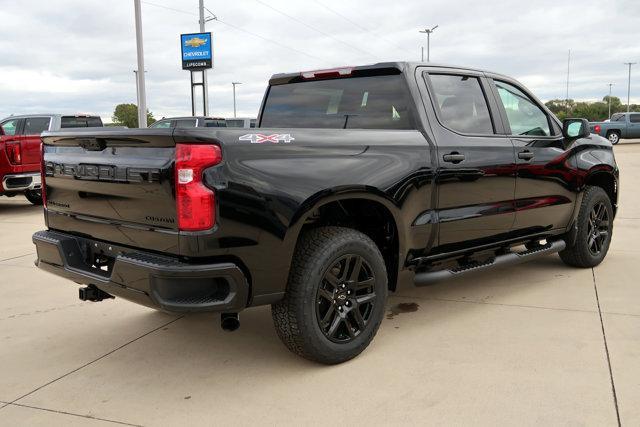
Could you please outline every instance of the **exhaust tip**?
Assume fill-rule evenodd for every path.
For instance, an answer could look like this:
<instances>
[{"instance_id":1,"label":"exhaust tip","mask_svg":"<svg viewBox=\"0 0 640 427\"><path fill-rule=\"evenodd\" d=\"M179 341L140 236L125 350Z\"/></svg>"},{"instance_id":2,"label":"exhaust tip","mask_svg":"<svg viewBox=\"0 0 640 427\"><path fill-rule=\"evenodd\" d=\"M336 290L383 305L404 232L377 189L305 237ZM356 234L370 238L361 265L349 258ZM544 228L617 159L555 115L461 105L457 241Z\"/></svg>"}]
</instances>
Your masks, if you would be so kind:
<instances>
[{"instance_id":1,"label":"exhaust tip","mask_svg":"<svg viewBox=\"0 0 640 427\"><path fill-rule=\"evenodd\" d=\"M231 332L237 330L240 326L239 318L238 313L221 313L221 328L226 331Z\"/></svg>"}]
</instances>

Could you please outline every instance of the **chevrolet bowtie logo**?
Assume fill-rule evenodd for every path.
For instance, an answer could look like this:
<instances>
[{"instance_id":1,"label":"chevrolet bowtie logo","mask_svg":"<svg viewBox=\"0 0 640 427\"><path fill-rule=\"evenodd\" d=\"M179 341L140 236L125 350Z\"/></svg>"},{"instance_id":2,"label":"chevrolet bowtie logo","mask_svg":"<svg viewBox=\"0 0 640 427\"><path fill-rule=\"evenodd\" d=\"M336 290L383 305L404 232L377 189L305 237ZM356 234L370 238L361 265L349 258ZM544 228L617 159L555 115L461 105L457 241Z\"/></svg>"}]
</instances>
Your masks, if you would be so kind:
<instances>
[{"instance_id":1,"label":"chevrolet bowtie logo","mask_svg":"<svg viewBox=\"0 0 640 427\"><path fill-rule=\"evenodd\" d=\"M197 48L201 46L206 44L207 42L206 40L198 37L194 37L185 41L185 45L190 47Z\"/></svg>"}]
</instances>

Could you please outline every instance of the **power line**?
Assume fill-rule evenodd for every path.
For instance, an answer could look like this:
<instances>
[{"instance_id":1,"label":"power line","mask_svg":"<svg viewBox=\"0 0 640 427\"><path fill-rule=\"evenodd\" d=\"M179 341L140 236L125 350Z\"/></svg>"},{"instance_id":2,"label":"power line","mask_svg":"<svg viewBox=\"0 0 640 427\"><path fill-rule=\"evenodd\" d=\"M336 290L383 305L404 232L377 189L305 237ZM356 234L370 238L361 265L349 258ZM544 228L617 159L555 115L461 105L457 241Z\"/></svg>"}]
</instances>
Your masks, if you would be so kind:
<instances>
[{"instance_id":1,"label":"power line","mask_svg":"<svg viewBox=\"0 0 640 427\"><path fill-rule=\"evenodd\" d=\"M237 26L222 20L215 16L213 20L236 30L247 34L278 46L319 61L328 62L327 60L316 56L286 45L275 40L270 39L261 35ZM183 10L151 2L144 0L140 1L145 4L179 13L195 16L199 16L198 14ZM206 10L210 12L212 12L208 9Z\"/></svg>"},{"instance_id":2,"label":"power line","mask_svg":"<svg viewBox=\"0 0 640 427\"><path fill-rule=\"evenodd\" d=\"M237 26L221 20L220 18L216 18L215 21L219 22L224 25L228 26L232 28L271 43L290 50L313 59L318 60L324 62L328 62L328 60L324 59L297 49L283 44L274 40L264 37L258 34Z\"/></svg>"},{"instance_id":3,"label":"power line","mask_svg":"<svg viewBox=\"0 0 640 427\"><path fill-rule=\"evenodd\" d=\"M266 3L261 0L253 0L258 3L300 24L322 35L360 52L377 58L377 55L374 54L365 50L361 49L334 36L302 21Z\"/></svg>"},{"instance_id":4,"label":"power line","mask_svg":"<svg viewBox=\"0 0 640 427\"><path fill-rule=\"evenodd\" d=\"M187 11L174 8L155 3L143 0L141 0L141 3L169 10L179 13L186 14L194 16L199 16L198 14Z\"/></svg>"},{"instance_id":5,"label":"power line","mask_svg":"<svg viewBox=\"0 0 640 427\"><path fill-rule=\"evenodd\" d=\"M400 46L392 42L386 38L363 26L351 19L323 3L317 0L313 1L330 12L340 17L349 23L363 31L373 35L386 42L392 46L398 49L403 50L408 53L412 53L407 49Z\"/></svg>"}]
</instances>

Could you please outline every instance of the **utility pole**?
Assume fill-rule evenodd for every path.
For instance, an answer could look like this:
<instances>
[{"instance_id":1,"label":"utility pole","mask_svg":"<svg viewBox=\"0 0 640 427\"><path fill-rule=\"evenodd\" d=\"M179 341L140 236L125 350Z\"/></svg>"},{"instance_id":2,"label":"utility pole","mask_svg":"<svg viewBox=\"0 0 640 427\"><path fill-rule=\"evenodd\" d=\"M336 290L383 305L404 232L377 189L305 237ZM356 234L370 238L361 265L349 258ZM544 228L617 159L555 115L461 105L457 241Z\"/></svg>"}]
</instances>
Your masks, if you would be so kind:
<instances>
[{"instance_id":1,"label":"utility pole","mask_svg":"<svg viewBox=\"0 0 640 427\"><path fill-rule=\"evenodd\" d=\"M143 41L142 34L141 11L141 7L140 0L134 0L136 37L137 53L137 70L136 75L138 107L138 128L147 128L147 115L145 83Z\"/></svg>"},{"instance_id":2,"label":"utility pole","mask_svg":"<svg viewBox=\"0 0 640 427\"><path fill-rule=\"evenodd\" d=\"M421 50L421 62L424 62L424 48L422 45Z\"/></svg>"},{"instance_id":3,"label":"utility pole","mask_svg":"<svg viewBox=\"0 0 640 427\"><path fill-rule=\"evenodd\" d=\"M571 50L569 49L568 53L567 72L566 93L566 103L567 113L569 113L569 91L570 71Z\"/></svg>"},{"instance_id":4,"label":"utility pole","mask_svg":"<svg viewBox=\"0 0 640 427\"><path fill-rule=\"evenodd\" d=\"M630 110L630 94L631 74L631 67L638 63L632 62L628 62L624 64L628 66L628 87L627 112L631 111Z\"/></svg>"},{"instance_id":5,"label":"utility pole","mask_svg":"<svg viewBox=\"0 0 640 427\"><path fill-rule=\"evenodd\" d=\"M611 105L612 87L613 83L609 83L608 85L609 87L608 106L608 117L610 120L611 116Z\"/></svg>"},{"instance_id":6,"label":"utility pole","mask_svg":"<svg viewBox=\"0 0 640 427\"><path fill-rule=\"evenodd\" d=\"M202 72L203 85L204 101L203 103L204 107L203 115L208 117L209 105L208 84L207 71L205 68ZM199 18L200 32L203 33L205 32L205 27L204 4L204 0L199 0Z\"/></svg>"},{"instance_id":7,"label":"utility pole","mask_svg":"<svg viewBox=\"0 0 640 427\"><path fill-rule=\"evenodd\" d=\"M232 82L233 90L233 106L234 118L236 118L236 85L238 85L243 84L240 82Z\"/></svg>"},{"instance_id":8,"label":"utility pole","mask_svg":"<svg viewBox=\"0 0 640 427\"><path fill-rule=\"evenodd\" d=\"M427 34L427 62L430 62L430 36L438 26L439 25L437 25L430 29L421 30L418 32ZM424 62L424 58L423 56L423 60Z\"/></svg>"}]
</instances>

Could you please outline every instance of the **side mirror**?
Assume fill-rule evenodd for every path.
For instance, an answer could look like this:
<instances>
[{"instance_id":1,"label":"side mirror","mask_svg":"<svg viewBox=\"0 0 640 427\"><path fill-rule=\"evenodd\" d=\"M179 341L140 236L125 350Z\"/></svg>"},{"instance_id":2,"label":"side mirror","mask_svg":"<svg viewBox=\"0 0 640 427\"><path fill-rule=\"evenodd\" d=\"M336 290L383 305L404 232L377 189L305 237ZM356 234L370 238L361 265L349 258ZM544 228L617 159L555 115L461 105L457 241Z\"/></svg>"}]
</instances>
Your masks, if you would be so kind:
<instances>
[{"instance_id":1,"label":"side mirror","mask_svg":"<svg viewBox=\"0 0 640 427\"><path fill-rule=\"evenodd\" d=\"M0 126L0 136L1 136L5 135L4 128L3 130L2 126Z\"/></svg>"},{"instance_id":2,"label":"side mirror","mask_svg":"<svg viewBox=\"0 0 640 427\"><path fill-rule=\"evenodd\" d=\"M575 118L571 118L563 120L563 135L565 139L569 140L573 140L588 137L590 134L589 122L585 119Z\"/></svg>"}]
</instances>

